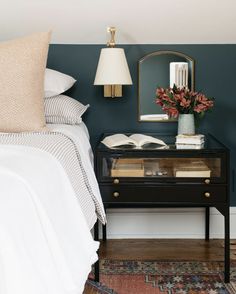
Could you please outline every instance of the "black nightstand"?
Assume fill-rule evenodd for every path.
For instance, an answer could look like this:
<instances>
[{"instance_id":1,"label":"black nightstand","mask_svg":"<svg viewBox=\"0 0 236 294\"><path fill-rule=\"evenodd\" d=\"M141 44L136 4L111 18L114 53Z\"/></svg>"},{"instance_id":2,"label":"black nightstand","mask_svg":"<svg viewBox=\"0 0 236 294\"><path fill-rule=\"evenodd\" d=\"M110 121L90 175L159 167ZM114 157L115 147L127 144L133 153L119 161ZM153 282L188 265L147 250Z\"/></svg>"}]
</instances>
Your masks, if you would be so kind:
<instances>
[{"instance_id":1,"label":"black nightstand","mask_svg":"<svg viewBox=\"0 0 236 294\"><path fill-rule=\"evenodd\" d=\"M229 282L230 278L230 244L229 221L229 150L213 136L207 134L204 148L199 150L177 150L175 147L175 136L156 134L148 134L163 140L168 144L169 149L161 149L154 145L147 145L142 148L137 148L125 146L110 149L101 143L97 145L96 152L95 169L99 185L105 208L118 208L131 207L135 208L154 207L205 207L205 239L209 241L209 208L214 207L224 216L225 228L225 282ZM104 225L103 230L103 240L106 241L106 228ZM98 226L96 226L96 234L98 237ZM103 136L111 134L104 134Z\"/></svg>"}]
</instances>

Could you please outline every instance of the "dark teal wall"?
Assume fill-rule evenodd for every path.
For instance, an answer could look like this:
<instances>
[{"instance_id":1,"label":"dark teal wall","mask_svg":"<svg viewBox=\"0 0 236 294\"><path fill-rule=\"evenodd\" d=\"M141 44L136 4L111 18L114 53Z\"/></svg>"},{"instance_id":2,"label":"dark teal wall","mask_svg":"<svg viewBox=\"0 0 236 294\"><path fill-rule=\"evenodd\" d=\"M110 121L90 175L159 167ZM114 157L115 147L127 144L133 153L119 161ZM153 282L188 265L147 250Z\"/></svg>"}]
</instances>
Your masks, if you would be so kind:
<instances>
[{"instance_id":1,"label":"dark teal wall","mask_svg":"<svg viewBox=\"0 0 236 294\"><path fill-rule=\"evenodd\" d=\"M195 89L215 98L216 100L214 111L206 116L202 122L199 131L212 133L228 146L231 151L231 175L236 166L236 45L128 45L122 46L125 50L133 81L133 85L123 87L124 94L122 98L110 100L103 97L103 90L101 86L93 86L94 77L99 56L100 50L105 45L51 45L49 50L48 67L58 70L71 75L79 80L76 84L67 94L79 100L83 103L88 103L92 106L85 115L84 119L89 129L91 136L91 141L93 146L102 132L113 131L126 132L124 131L137 132L151 131L176 133L177 124L173 122L171 123L158 123L138 122L137 117L137 61L146 54L159 50L172 50L184 53L192 57L195 61ZM231 194L231 201L232 205L236 205L236 195L232 185Z\"/></svg>"}]
</instances>

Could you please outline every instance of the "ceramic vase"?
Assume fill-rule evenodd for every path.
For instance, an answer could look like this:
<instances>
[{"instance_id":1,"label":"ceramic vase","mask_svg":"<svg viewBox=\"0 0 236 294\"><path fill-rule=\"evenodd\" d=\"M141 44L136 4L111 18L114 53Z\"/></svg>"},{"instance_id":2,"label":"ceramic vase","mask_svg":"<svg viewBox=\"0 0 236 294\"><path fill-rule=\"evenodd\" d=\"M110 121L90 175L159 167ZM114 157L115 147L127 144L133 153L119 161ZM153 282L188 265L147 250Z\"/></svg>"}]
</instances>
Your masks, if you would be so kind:
<instances>
[{"instance_id":1,"label":"ceramic vase","mask_svg":"<svg viewBox=\"0 0 236 294\"><path fill-rule=\"evenodd\" d=\"M179 114L178 123L178 134L182 134L191 135L195 134L195 127L194 114Z\"/></svg>"}]
</instances>

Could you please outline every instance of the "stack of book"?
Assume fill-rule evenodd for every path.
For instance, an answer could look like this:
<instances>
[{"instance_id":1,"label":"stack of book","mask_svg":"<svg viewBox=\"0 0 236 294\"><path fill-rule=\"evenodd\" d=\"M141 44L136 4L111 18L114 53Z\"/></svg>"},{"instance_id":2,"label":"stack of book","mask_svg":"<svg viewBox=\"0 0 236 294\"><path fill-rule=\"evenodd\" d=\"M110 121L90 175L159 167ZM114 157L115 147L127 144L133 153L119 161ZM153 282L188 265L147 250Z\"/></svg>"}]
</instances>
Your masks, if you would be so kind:
<instances>
[{"instance_id":1,"label":"stack of book","mask_svg":"<svg viewBox=\"0 0 236 294\"><path fill-rule=\"evenodd\" d=\"M202 149L204 146L205 139L204 135L200 134L192 135L185 135L181 134L176 136L176 148L179 149Z\"/></svg>"},{"instance_id":2,"label":"stack of book","mask_svg":"<svg viewBox=\"0 0 236 294\"><path fill-rule=\"evenodd\" d=\"M144 160L141 158L118 158L113 161L111 172L111 177L144 177Z\"/></svg>"},{"instance_id":3,"label":"stack of book","mask_svg":"<svg viewBox=\"0 0 236 294\"><path fill-rule=\"evenodd\" d=\"M197 160L193 160L190 162L182 162L175 165L174 169L174 173L175 177L210 177L211 175L211 171L207 165L203 160L199 160L195 159Z\"/></svg>"}]
</instances>

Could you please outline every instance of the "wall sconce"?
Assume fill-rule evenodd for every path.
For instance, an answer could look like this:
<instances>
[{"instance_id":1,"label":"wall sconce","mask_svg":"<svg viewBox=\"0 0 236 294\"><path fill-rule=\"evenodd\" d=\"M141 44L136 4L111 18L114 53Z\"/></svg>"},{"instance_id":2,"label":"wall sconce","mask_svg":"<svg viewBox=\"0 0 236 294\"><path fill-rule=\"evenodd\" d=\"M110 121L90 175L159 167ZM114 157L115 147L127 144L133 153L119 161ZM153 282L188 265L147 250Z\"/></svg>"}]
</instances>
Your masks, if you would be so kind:
<instances>
[{"instance_id":1,"label":"wall sconce","mask_svg":"<svg viewBox=\"0 0 236 294\"><path fill-rule=\"evenodd\" d=\"M101 51L98 64L95 78L94 85L104 85L104 97L122 97L122 85L131 85L132 81L124 51L124 49L120 48L115 48L115 34L116 30L115 27L109 27L107 31L111 33L111 39L107 44L108 48L101 49Z\"/></svg>"}]
</instances>

